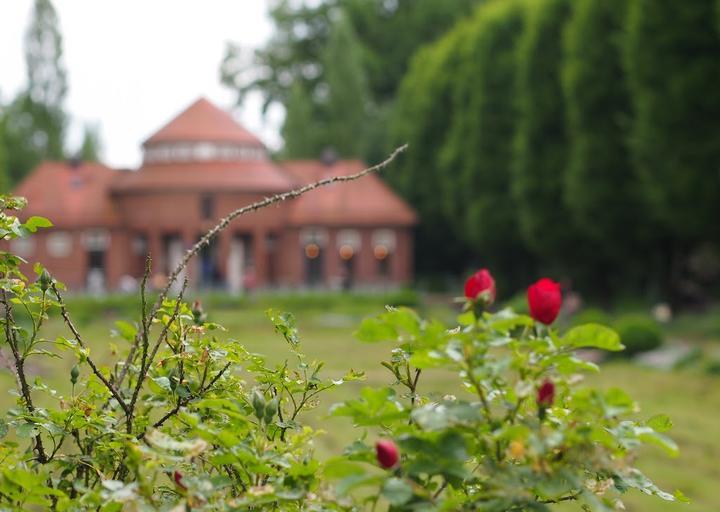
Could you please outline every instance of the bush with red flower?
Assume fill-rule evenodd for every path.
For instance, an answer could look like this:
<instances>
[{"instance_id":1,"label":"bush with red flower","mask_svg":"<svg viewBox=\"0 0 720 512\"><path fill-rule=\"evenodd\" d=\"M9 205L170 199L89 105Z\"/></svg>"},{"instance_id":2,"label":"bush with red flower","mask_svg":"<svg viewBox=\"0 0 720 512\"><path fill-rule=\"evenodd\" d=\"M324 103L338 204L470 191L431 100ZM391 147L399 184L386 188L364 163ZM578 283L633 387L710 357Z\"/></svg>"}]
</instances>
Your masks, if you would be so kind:
<instances>
[{"instance_id":1,"label":"bush with red flower","mask_svg":"<svg viewBox=\"0 0 720 512\"><path fill-rule=\"evenodd\" d=\"M528 287L529 316L518 314L509 309L490 311L496 292L494 279L485 268L469 277L464 288L466 304L455 327L422 318L408 308L391 309L362 323L356 335L365 343L388 343L390 358L381 363L390 373L387 387L362 389L361 396L333 407L333 415L349 417L355 425L375 430L384 439L377 444L377 461L372 455L372 447L361 437L346 450L346 456L329 461L326 473L339 479L338 490L351 496L354 488L366 487L358 496L373 507L386 502L392 511L443 510L476 510L500 512L550 509L554 503L576 503L575 510L608 511L621 509L623 493L634 491L655 495L664 500L684 499L683 495L664 492L636 467L637 449L644 444L652 444L675 456L677 445L664 434L671 422L665 415L637 420L637 404L620 388L602 391L583 386L583 375L600 369L577 355L577 349L588 348L616 351L624 349L616 332L595 323L576 327L563 334L552 327L563 303L559 284L545 277ZM453 393L433 387L434 379L423 379L424 375L438 370L458 376ZM375 464L387 470L380 476L370 469Z\"/></svg>"}]
</instances>

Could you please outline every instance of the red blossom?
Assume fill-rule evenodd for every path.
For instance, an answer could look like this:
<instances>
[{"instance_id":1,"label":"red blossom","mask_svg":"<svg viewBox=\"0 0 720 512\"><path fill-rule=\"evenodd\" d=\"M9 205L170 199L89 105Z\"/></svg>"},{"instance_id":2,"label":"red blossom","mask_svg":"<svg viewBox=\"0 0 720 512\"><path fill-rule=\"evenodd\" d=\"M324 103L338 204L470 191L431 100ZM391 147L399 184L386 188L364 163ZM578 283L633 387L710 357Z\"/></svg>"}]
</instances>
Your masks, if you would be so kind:
<instances>
[{"instance_id":1,"label":"red blossom","mask_svg":"<svg viewBox=\"0 0 720 512\"><path fill-rule=\"evenodd\" d=\"M555 398L555 386L553 382L549 379L545 379L539 388L537 392L537 402L540 407L546 408L552 406Z\"/></svg>"},{"instance_id":2,"label":"red blossom","mask_svg":"<svg viewBox=\"0 0 720 512\"><path fill-rule=\"evenodd\" d=\"M376 454L379 465L385 469L389 469L395 466L399 460L399 450L393 441L384 439L377 441L375 446L376 450Z\"/></svg>"},{"instance_id":3,"label":"red blossom","mask_svg":"<svg viewBox=\"0 0 720 512\"><path fill-rule=\"evenodd\" d=\"M527 295L530 313L535 320L546 325L552 324L557 317L561 307L562 301L562 296L559 283L547 278L542 278L528 288Z\"/></svg>"},{"instance_id":4,"label":"red blossom","mask_svg":"<svg viewBox=\"0 0 720 512\"><path fill-rule=\"evenodd\" d=\"M182 482L183 477L182 473L176 470L173 474L173 478L176 485L180 488L184 490L187 490L187 486Z\"/></svg>"},{"instance_id":5,"label":"red blossom","mask_svg":"<svg viewBox=\"0 0 720 512\"><path fill-rule=\"evenodd\" d=\"M477 271L466 280L464 288L465 297L472 300L476 299L482 294L487 304L491 304L494 302L496 295L496 291L495 280L487 269L484 268Z\"/></svg>"}]
</instances>

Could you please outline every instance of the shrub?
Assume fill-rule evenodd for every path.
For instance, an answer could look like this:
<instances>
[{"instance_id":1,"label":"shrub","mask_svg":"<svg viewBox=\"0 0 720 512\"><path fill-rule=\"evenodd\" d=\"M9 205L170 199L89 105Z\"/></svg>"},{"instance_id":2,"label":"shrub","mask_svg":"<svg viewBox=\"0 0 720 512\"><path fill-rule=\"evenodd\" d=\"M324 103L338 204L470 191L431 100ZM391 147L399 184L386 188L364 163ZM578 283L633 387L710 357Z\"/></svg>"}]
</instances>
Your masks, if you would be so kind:
<instances>
[{"instance_id":1,"label":"shrub","mask_svg":"<svg viewBox=\"0 0 720 512\"><path fill-rule=\"evenodd\" d=\"M581 311L572 317L572 325L581 325L587 323L594 323L606 326L611 326L612 324L610 317L604 310L597 308L586 308Z\"/></svg>"},{"instance_id":2,"label":"shrub","mask_svg":"<svg viewBox=\"0 0 720 512\"><path fill-rule=\"evenodd\" d=\"M646 315L638 314L629 314L620 317L615 323L615 327L619 334L622 341L626 348L623 354L629 357L636 354L652 350L657 348L662 344L663 338L662 330L655 320Z\"/></svg>"}]
</instances>

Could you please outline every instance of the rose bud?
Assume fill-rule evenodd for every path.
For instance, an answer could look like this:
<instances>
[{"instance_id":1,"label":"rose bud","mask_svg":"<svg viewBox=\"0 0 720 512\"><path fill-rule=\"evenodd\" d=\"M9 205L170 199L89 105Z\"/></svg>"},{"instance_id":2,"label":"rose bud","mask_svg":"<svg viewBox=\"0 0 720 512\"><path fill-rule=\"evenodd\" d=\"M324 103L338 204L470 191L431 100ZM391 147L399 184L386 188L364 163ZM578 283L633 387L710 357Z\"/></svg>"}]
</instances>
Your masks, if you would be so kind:
<instances>
[{"instance_id":1,"label":"rose bud","mask_svg":"<svg viewBox=\"0 0 720 512\"><path fill-rule=\"evenodd\" d=\"M479 297L483 298L486 304L489 305L494 302L496 295L496 288L494 279L488 270L484 268L471 275L466 281L464 288L465 297L471 300L475 300Z\"/></svg>"},{"instance_id":2,"label":"rose bud","mask_svg":"<svg viewBox=\"0 0 720 512\"><path fill-rule=\"evenodd\" d=\"M202 303L198 300L195 300L192 305L192 309L191 310L193 315L193 319L196 325L202 325L206 319L206 315L202 307Z\"/></svg>"},{"instance_id":3,"label":"rose bud","mask_svg":"<svg viewBox=\"0 0 720 512\"><path fill-rule=\"evenodd\" d=\"M559 284L548 278L542 278L528 288L527 295L530 313L535 320L546 325L552 324L557 317L562 303L562 296Z\"/></svg>"},{"instance_id":4,"label":"rose bud","mask_svg":"<svg viewBox=\"0 0 720 512\"><path fill-rule=\"evenodd\" d=\"M553 382L549 379L545 379L539 388L537 392L537 404L542 408L552 407L555 397L555 386Z\"/></svg>"},{"instance_id":5,"label":"rose bud","mask_svg":"<svg viewBox=\"0 0 720 512\"><path fill-rule=\"evenodd\" d=\"M399 450L393 441L389 440L380 440L376 442L376 454L379 465L385 469L389 469L395 466L399 460Z\"/></svg>"}]
</instances>

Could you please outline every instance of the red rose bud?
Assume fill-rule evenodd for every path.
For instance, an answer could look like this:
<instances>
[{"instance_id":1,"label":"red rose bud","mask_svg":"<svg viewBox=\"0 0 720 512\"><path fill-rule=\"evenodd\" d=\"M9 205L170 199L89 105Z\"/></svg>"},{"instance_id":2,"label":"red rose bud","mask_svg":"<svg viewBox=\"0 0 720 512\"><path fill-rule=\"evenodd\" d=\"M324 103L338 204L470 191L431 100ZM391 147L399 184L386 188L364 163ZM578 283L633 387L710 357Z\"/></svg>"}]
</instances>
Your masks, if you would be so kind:
<instances>
[{"instance_id":1,"label":"red rose bud","mask_svg":"<svg viewBox=\"0 0 720 512\"><path fill-rule=\"evenodd\" d=\"M537 401L538 405L542 408L547 408L552 406L555 398L555 386L553 382L549 379L545 379L541 385L537 392Z\"/></svg>"},{"instance_id":2,"label":"red rose bud","mask_svg":"<svg viewBox=\"0 0 720 512\"><path fill-rule=\"evenodd\" d=\"M180 488L184 490L187 490L187 486L182 482L183 477L182 473L176 470L173 474L173 478L176 485Z\"/></svg>"},{"instance_id":3,"label":"red rose bud","mask_svg":"<svg viewBox=\"0 0 720 512\"><path fill-rule=\"evenodd\" d=\"M465 297L471 300L476 300L482 293L487 304L491 304L494 302L496 295L496 288L494 279L488 270L483 268L472 275L466 280L464 288Z\"/></svg>"},{"instance_id":4,"label":"red rose bud","mask_svg":"<svg viewBox=\"0 0 720 512\"><path fill-rule=\"evenodd\" d=\"M397 447L393 441L389 440L380 440L376 442L376 454L379 465L385 469L389 469L395 466L399 460L399 452Z\"/></svg>"},{"instance_id":5,"label":"red rose bud","mask_svg":"<svg viewBox=\"0 0 720 512\"><path fill-rule=\"evenodd\" d=\"M552 324L557 317L561 307L562 301L562 297L559 283L547 278L542 278L528 288L527 295L530 313L535 320L546 325Z\"/></svg>"}]
</instances>

